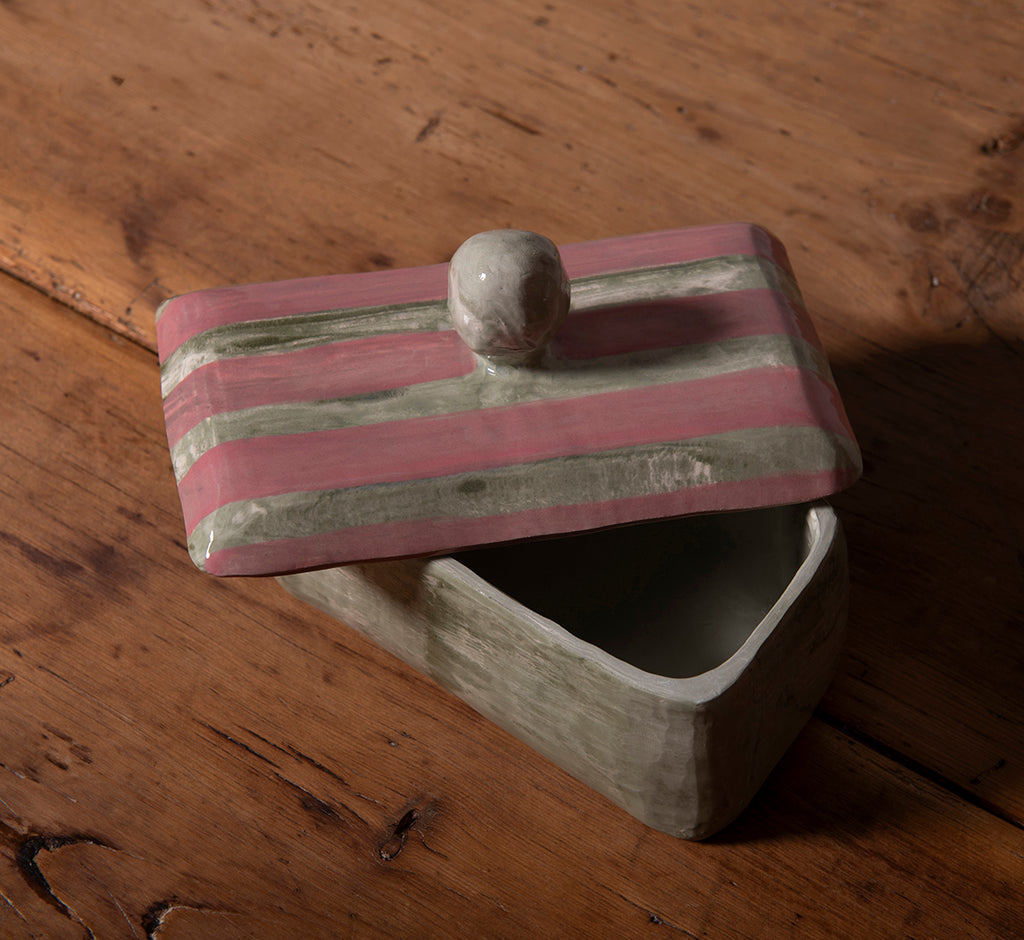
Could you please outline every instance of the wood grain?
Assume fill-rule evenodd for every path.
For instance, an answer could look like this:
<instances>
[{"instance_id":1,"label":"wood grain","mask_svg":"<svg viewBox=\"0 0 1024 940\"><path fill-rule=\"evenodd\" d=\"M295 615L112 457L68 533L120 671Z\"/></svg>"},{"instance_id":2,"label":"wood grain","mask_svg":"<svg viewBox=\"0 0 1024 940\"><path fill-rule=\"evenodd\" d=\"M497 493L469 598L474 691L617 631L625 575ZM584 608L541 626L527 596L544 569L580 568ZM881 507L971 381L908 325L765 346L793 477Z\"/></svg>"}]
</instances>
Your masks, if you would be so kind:
<instances>
[{"instance_id":1,"label":"wood grain","mask_svg":"<svg viewBox=\"0 0 1024 940\"><path fill-rule=\"evenodd\" d=\"M1018 74L1024 19L1013 4L827 2L695 4L400 0L326 7L310 0L62 3L0 2L0 384L0 631L0 934L23 937L150 936L578 935L605 923L618 935L684 931L684 935L1012 936L1024 934L1024 682L1024 514L1019 493L1024 399L1024 99ZM471 232L508 225L538 230L562 243L735 219L759 221L783 239L866 458L865 479L836 502L851 544L852 607L846 662L819 714L748 813L718 841L689 847L648 832L345 628L306 610L269 583L207 579L189 567L162 422L152 314L161 300L191 288L439 263Z\"/></svg>"},{"instance_id":2,"label":"wood grain","mask_svg":"<svg viewBox=\"0 0 1024 940\"><path fill-rule=\"evenodd\" d=\"M471 232L515 223L566 242L752 216L775 230L789 247L813 309L841 338L848 297L857 298L860 334L877 341L944 336L967 311L946 312L942 301L958 290L990 300L981 316L996 333L1013 332L1012 301L993 304L983 251L986 237L1010 236L1020 254L1019 135L1024 109L1015 76L1024 22L954 2L904 5L732 4L729 11L695 7L680 15L654 0L625 5L575 3L534 11L507 0L480 11L472 0L442 5L414 0L330 11L299 0L267 6L246 0L194 0L174 6L116 0L99 9L67 11L60 3L3 5L4 193L0 223L3 267L150 344L157 302L192 288L442 261ZM975 311L956 335L988 336Z\"/></svg>"},{"instance_id":3,"label":"wood grain","mask_svg":"<svg viewBox=\"0 0 1024 940\"><path fill-rule=\"evenodd\" d=\"M648 830L347 628L304 607L264 580L212 580L193 570L181 548L176 496L165 450L155 357L20 286L0 283L4 374L22 394L4 399L4 563L1 703L4 929L28 937L48 923L53 936L180 936L545 935L555 924L583 936L595 922L630 936L669 926L699 937L782 934L855 922L862 936L879 936L898 924L927 936L965 929L983 936L1006 936L1019 922L1018 894L1024 833L822 722L815 720L739 824L709 844L684 843Z\"/></svg>"}]
</instances>

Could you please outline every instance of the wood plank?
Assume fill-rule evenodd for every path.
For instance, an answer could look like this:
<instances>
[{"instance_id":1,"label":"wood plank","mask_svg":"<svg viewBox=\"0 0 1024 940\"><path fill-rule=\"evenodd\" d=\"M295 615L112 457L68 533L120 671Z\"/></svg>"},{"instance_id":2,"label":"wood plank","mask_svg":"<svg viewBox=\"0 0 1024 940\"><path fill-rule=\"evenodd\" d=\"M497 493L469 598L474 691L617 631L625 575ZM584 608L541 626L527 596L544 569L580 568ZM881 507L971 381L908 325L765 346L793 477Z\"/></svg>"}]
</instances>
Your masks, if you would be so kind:
<instances>
[{"instance_id":1,"label":"wood plank","mask_svg":"<svg viewBox=\"0 0 1024 940\"><path fill-rule=\"evenodd\" d=\"M986 260L1000 237L1020 255L1022 105L1015 78L1024 32L1023 19L955 0L880 10L850 1L764 5L748 0L717 10L696 5L666 20L662 3L564 3L531 11L510 0L487 5L400 0L384 9L365 2L330 8L299 0L271 7L246 0L190 0L176 4L113 2L96 7L49 2L0 8L3 198L0 202L0 266L151 345L153 311L170 294L206 286L440 262L472 231L515 224L566 242L748 217L774 228L791 249L795 267L834 351L956 337L1013 333L1018 309Z\"/></svg>"},{"instance_id":2,"label":"wood plank","mask_svg":"<svg viewBox=\"0 0 1024 940\"><path fill-rule=\"evenodd\" d=\"M0 584L0 706L3 926L11 935L100 936L465 936L584 935L597 924L627 936L668 926L697 937L797 933L1009 936L1020 930L1024 831L958 798L821 722L815 720L737 826L707 845L677 841L644 828L347 628L303 608L268 581L208 579L192 569L182 549L177 500L165 450L155 357L8 280L0 283L3 451L0 475L4 522L0 550L8 576Z\"/></svg>"},{"instance_id":3,"label":"wood plank","mask_svg":"<svg viewBox=\"0 0 1024 940\"><path fill-rule=\"evenodd\" d=\"M0 680L2 855L0 933L82 936L81 926L42 888L44 876L98 934L210 934L303 932L315 904L360 932L441 929L437 880L468 931L510 935L544 923L578 925L588 913L644 930L644 911L699 936L795 932L798 913L824 931L878 933L1012 935L1020 932L1020 823L1024 820L1020 467L1024 264L1024 110L1017 76L1024 20L958 0L881 7L855 2L690 6L669 19L655 2L538 5L407 0L326 9L306 0L271 6L236 0L71 5L0 3L0 267L115 331L88 332L7 283L0 418L4 635ZM153 348L152 311L165 296L201 286L439 262L471 231L510 224L537 229L562 242L749 217L781 235L829 353L868 466L864 481L836 500L850 536L853 588L849 654L821 715L727 842L683 848L652 837L360 639L257 583L215 582L189 571L161 425L155 367L125 336ZM441 800L428 828L412 828L400 858L386 864L373 853L418 799ZM563 869L581 850L607 890ZM382 710L371 718L336 699L338 687ZM779 869L778 884L763 873L765 856Z\"/></svg>"}]
</instances>

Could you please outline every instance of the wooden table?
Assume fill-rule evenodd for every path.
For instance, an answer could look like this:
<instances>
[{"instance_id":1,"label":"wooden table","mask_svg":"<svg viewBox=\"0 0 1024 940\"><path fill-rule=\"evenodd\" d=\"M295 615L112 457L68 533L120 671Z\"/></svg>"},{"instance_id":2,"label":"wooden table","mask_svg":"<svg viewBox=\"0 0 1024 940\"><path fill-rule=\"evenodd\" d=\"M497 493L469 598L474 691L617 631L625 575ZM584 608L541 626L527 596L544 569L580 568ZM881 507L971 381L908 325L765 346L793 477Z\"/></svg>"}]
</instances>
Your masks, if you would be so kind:
<instances>
[{"instance_id":1,"label":"wooden table","mask_svg":"<svg viewBox=\"0 0 1024 940\"><path fill-rule=\"evenodd\" d=\"M0 935L7 937L777 937L1024 937L1024 611L1021 484L1024 323L1024 13L1019 3L952 1L687 4L650 1L316 3L310 0L113 0L100 4L0 2L0 292L2 391L0 407ZM190 566L164 434L152 316L160 300L199 287L443 262L471 232L509 225L541 231L560 243L734 219L760 221L786 243L867 459L864 480L834 500L849 533L853 606L842 669L811 722L741 820L707 844L684 843L647 829L352 631L298 604L270 581L210 579Z\"/></svg>"}]
</instances>

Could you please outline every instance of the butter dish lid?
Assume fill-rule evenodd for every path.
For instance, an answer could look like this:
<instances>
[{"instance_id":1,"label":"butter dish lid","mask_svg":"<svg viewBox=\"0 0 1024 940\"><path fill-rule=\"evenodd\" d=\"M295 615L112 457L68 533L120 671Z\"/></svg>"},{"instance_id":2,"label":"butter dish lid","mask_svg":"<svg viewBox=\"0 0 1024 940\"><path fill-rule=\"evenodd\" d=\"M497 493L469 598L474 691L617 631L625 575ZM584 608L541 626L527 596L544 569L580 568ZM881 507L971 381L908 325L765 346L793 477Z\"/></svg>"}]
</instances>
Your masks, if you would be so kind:
<instances>
[{"instance_id":1,"label":"butter dish lid","mask_svg":"<svg viewBox=\"0 0 1024 940\"><path fill-rule=\"evenodd\" d=\"M476 258L451 272L453 317L449 310L449 265L322 277L195 292L171 299L156 314L167 434L192 557L199 568L217 575L264 575L379 559L428 554L699 513L812 501L850 485L860 474L860 453L781 243L756 225L731 224L646 234L564 246L548 286L564 278L567 297L544 295L554 310L546 320L509 326L509 316L491 314L511 288L498 263ZM458 315L482 302L485 339ZM506 337L517 330L530 341L525 353ZM475 278L492 293L473 299Z\"/></svg>"}]
</instances>

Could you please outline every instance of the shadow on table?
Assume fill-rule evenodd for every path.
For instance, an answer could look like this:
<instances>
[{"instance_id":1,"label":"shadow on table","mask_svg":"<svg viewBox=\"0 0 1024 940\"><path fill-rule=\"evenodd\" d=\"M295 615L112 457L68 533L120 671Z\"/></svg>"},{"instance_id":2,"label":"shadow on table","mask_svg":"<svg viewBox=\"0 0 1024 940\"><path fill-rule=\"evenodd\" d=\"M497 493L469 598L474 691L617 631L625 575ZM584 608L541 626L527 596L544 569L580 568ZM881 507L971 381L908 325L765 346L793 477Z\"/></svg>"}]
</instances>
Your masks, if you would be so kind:
<instances>
[{"instance_id":1,"label":"shadow on table","mask_svg":"<svg viewBox=\"0 0 1024 940\"><path fill-rule=\"evenodd\" d=\"M747 812L715 841L747 841L783 835L805 825L814 831L837 829L845 834L900 822L900 813L915 813L914 794L892 777L889 789L878 791L878 774L854 773L836 748L808 747L807 737L866 743L882 764L895 760L955 795L1006 818L1019 820L1024 812L1024 780L1018 756L1024 752L1024 699L1021 669L1024 662L1024 500L1024 344L993 341L981 346L935 346L834 366L835 377L865 457L863 480L833 499L846 530L850 553L851 605L846 655L814 722L781 763ZM780 815L775 805L781 798L790 807Z\"/></svg>"}]
</instances>

